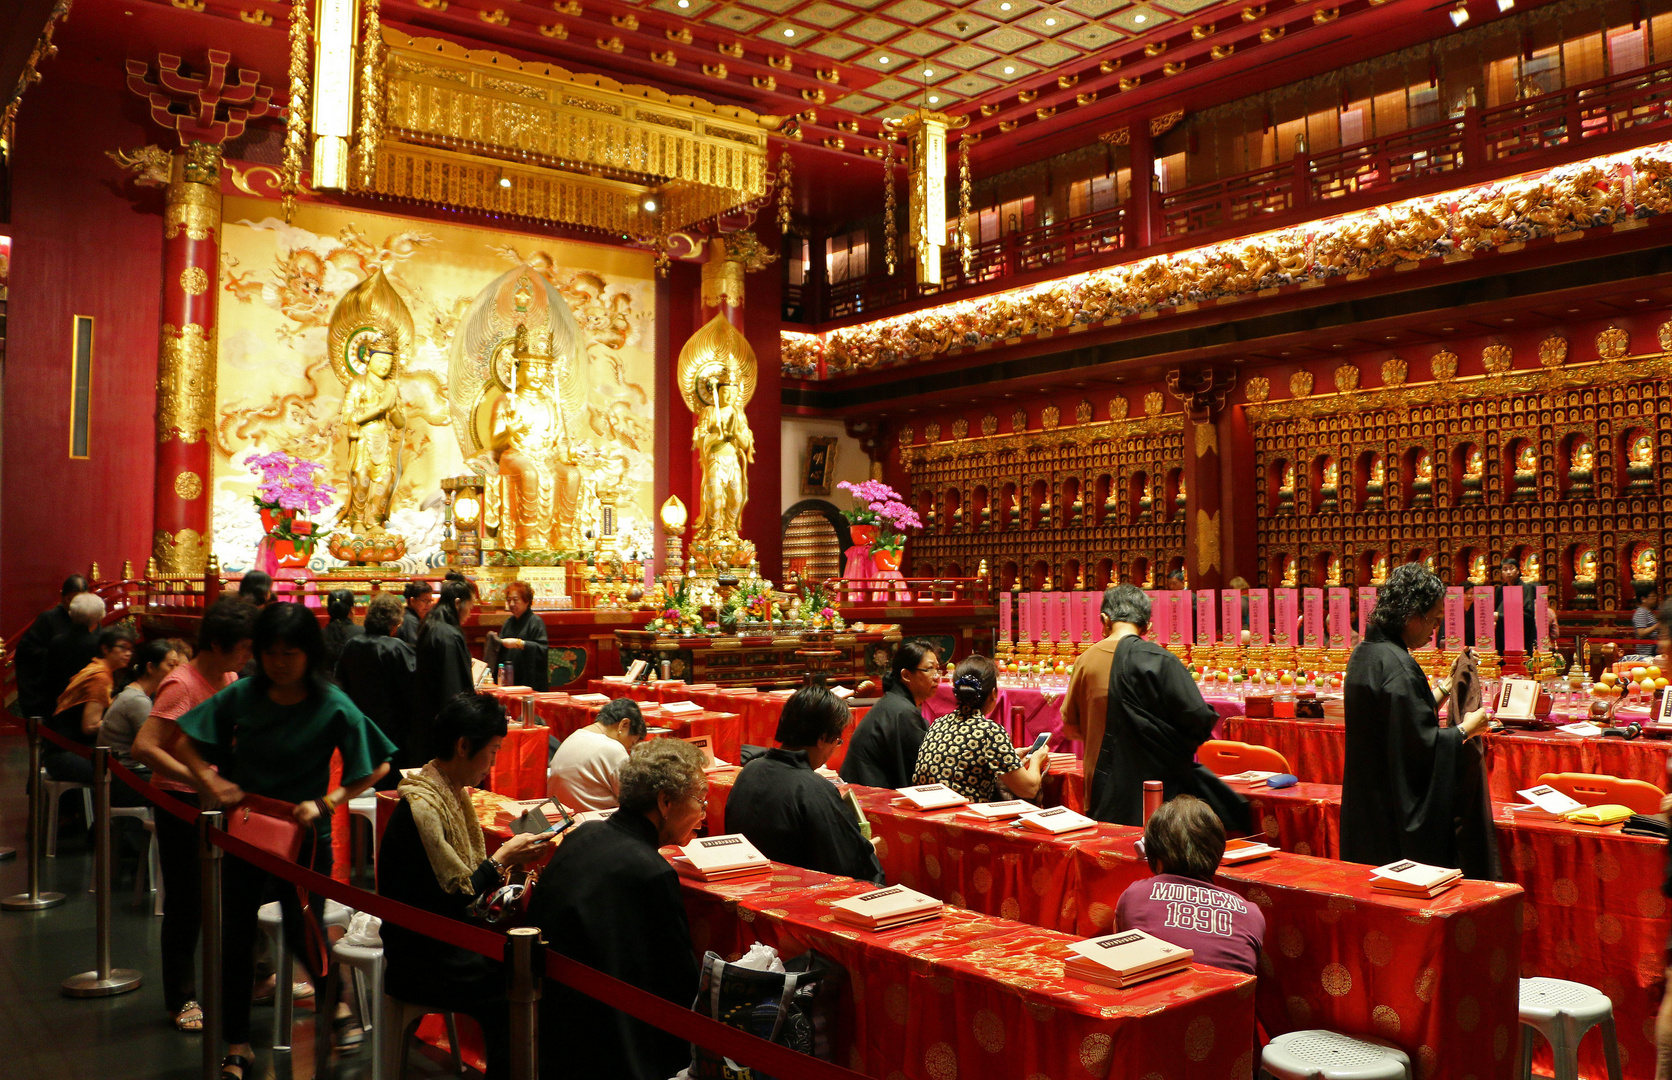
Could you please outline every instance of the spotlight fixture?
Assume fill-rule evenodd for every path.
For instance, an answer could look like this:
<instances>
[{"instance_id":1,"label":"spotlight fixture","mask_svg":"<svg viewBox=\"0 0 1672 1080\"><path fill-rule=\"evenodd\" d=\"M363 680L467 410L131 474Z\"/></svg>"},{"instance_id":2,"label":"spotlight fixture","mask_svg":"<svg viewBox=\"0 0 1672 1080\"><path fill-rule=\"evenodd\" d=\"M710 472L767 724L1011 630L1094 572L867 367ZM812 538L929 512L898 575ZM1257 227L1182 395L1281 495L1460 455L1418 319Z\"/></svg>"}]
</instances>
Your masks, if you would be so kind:
<instances>
[{"instance_id":1,"label":"spotlight fixture","mask_svg":"<svg viewBox=\"0 0 1672 1080\"><path fill-rule=\"evenodd\" d=\"M1134 23L1141 25L1147 21L1147 17L1144 13L1141 12L1134 14L1133 19Z\"/></svg>"},{"instance_id":2,"label":"spotlight fixture","mask_svg":"<svg viewBox=\"0 0 1672 1080\"><path fill-rule=\"evenodd\" d=\"M1001 11L1007 11L1011 10L1012 5L1008 2L1002 2L1000 6Z\"/></svg>"},{"instance_id":3,"label":"spotlight fixture","mask_svg":"<svg viewBox=\"0 0 1672 1080\"><path fill-rule=\"evenodd\" d=\"M1045 19L1045 25L1048 27L1055 26L1056 21L1053 17L1049 17Z\"/></svg>"},{"instance_id":4,"label":"spotlight fixture","mask_svg":"<svg viewBox=\"0 0 1672 1080\"><path fill-rule=\"evenodd\" d=\"M940 100L938 96L930 96L928 100L930 104L938 104Z\"/></svg>"},{"instance_id":5,"label":"spotlight fixture","mask_svg":"<svg viewBox=\"0 0 1672 1080\"><path fill-rule=\"evenodd\" d=\"M690 0L677 0L677 6L683 9L690 7Z\"/></svg>"},{"instance_id":6,"label":"spotlight fixture","mask_svg":"<svg viewBox=\"0 0 1672 1080\"><path fill-rule=\"evenodd\" d=\"M887 56L882 56L877 60L881 64L886 64L890 63L890 58Z\"/></svg>"},{"instance_id":7,"label":"spotlight fixture","mask_svg":"<svg viewBox=\"0 0 1672 1080\"><path fill-rule=\"evenodd\" d=\"M785 28L783 33L786 38L793 38L795 34L795 30L792 28Z\"/></svg>"},{"instance_id":8,"label":"spotlight fixture","mask_svg":"<svg viewBox=\"0 0 1672 1080\"><path fill-rule=\"evenodd\" d=\"M512 185L512 180L501 173L498 179L498 187L509 189Z\"/></svg>"},{"instance_id":9,"label":"spotlight fixture","mask_svg":"<svg viewBox=\"0 0 1672 1080\"><path fill-rule=\"evenodd\" d=\"M923 71L923 75L926 79L933 76L933 70L926 67Z\"/></svg>"},{"instance_id":10,"label":"spotlight fixture","mask_svg":"<svg viewBox=\"0 0 1672 1080\"><path fill-rule=\"evenodd\" d=\"M1503 13L1509 12L1515 8L1515 0L1497 0L1497 5L1500 12Z\"/></svg>"},{"instance_id":11,"label":"spotlight fixture","mask_svg":"<svg viewBox=\"0 0 1672 1080\"><path fill-rule=\"evenodd\" d=\"M1004 70L1004 74L1009 75L1014 74L1015 70L1014 66L1007 66L1002 70Z\"/></svg>"},{"instance_id":12,"label":"spotlight fixture","mask_svg":"<svg viewBox=\"0 0 1672 1080\"><path fill-rule=\"evenodd\" d=\"M640 205L642 210L647 213L653 214L658 212L659 208L659 203L654 194L647 194L642 199Z\"/></svg>"},{"instance_id":13,"label":"spotlight fixture","mask_svg":"<svg viewBox=\"0 0 1672 1080\"><path fill-rule=\"evenodd\" d=\"M1470 20L1470 15L1465 3L1461 0L1458 4L1448 12L1449 16L1455 27L1461 27Z\"/></svg>"}]
</instances>

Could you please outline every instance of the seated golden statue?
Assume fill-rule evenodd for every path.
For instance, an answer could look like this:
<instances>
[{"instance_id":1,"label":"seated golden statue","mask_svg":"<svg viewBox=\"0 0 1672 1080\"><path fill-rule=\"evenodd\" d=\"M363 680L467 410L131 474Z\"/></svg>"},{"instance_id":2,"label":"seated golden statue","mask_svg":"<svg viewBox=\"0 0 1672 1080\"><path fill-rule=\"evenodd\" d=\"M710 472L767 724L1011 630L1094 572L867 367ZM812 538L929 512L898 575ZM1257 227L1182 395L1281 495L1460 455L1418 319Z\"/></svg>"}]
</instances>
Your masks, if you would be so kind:
<instances>
[{"instance_id":1,"label":"seated golden statue","mask_svg":"<svg viewBox=\"0 0 1672 1080\"><path fill-rule=\"evenodd\" d=\"M1370 573L1372 585L1381 585L1386 583L1388 570L1387 556L1378 552L1373 559Z\"/></svg>"},{"instance_id":2,"label":"seated golden statue","mask_svg":"<svg viewBox=\"0 0 1672 1080\"><path fill-rule=\"evenodd\" d=\"M1411 502L1413 507L1430 507L1433 502L1432 494L1434 470L1432 455L1424 451L1416 458L1412 487L1412 498Z\"/></svg>"},{"instance_id":3,"label":"seated golden statue","mask_svg":"<svg viewBox=\"0 0 1672 1080\"><path fill-rule=\"evenodd\" d=\"M576 550L579 546L578 532L582 478L566 420L555 396L550 334L529 336L526 325L518 325L513 352L516 373L515 388L493 404L490 448L499 466L498 482L488 484L486 524L497 528L501 548L523 550Z\"/></svg>"},{"instance_id":4,"label":"seated golden statue","mask_svg":"<svg viewBox=\"0 0 1672 1080\"><path fill-rule=\"evenodd\" d=\"M1465 504L1479 503L1484 500L1484 457L1478 447L1471 445L1464 457L1464 464L1459 501Z\"/></svg>"},{"instance_id":5,"label":"seated golden statue","mask_svg":"<svg viewBox=\"0 0 1672 1080\"><path fill-rule=\"evenodd\" d=\"M1294 466L1291 462L1285 462L1277 495L1278 504L1276 509L1278 513L1295 513L1295 490L1296 478Z\"/></svg>"},{"instance_id":6,"label":"seated golden statue","mask_svg":"<svg viewBox=\"0 0 1672 1080\"><path fill-rule=\"evenodd\" d=\"M1518 501L1532 500L1538 498L1538 455L1533 443L1529 441L1523 441L1517 449L1513 477L1512 498Z\"/></svg>"},{"instance_id":7,"label":"seated golden statue","mask_svg":"<svg viewBox=\"0 0 1672 1080\"><path fill-rule=\"evenodd\" d=\"M1469 584L1481 585L1486 583L1487 579L1486 558L1484 554L1476 552L1471 559L1469 567L1468 580Z\"/></svg>"},{"instance_id":8,"label":"seated golden statue","mask_svg":"<svg viewBox=\"0 0 1672 1080\"><path fill-rule=\"evenodd\" d=\"M1568 472L1568 492L1571 497L1588 497L1593 489L1592 483L1595 457L1594 448L1588 440L1581 439L1574 444L1571 451Z\"/></svg>"},{"instance_id":9,"label":"seated golden statue","mask_svg":"<svg viewBox=\"0 0 1672 1080\"><path fill-rule=\"evenodd\" d=\"M1371 511L1379 511L1385 507L1385 465L1383 457L1379 454L1372 454L1370 461L1366 482L1364 508Z\"/></svg>"},{"instance_id":10,"label":"seated golden statue","mask_svg":"<svg viewBox=\"0 0 1672 1080\"><path fill-rule=\"evenodd\" d=\"M1654 488L1654 444L1651 436L1646 433L1639 433L1630 443L1627 454L1626 472L1629 480L1626 486L1626 493L1636 495L1653 493Z\"/></svg>"},{"instance_id":11,"label":"seated golden statue","mask_svg":"<svg viewBox=\"0 0 1672 1080\"><path fill-rule=\"evenodd\" d=\"M1658 578L1658 559L1655 549L1646 545L1638 549L1632 559L1632 575L1634 582L1656 582Z\"/></svg>"},{"instance_id":12,"label":"seated golden statue","mask_svg":"<svg viewBox=\"0 0 1672 1080\"><path fill-rule=\"evenodd\" d=\"M1326 458L1321 472L1320 495L1320 511L1333 512L1339 508L1339 466L1334 458Z\"/></svg>"}]
</instances>

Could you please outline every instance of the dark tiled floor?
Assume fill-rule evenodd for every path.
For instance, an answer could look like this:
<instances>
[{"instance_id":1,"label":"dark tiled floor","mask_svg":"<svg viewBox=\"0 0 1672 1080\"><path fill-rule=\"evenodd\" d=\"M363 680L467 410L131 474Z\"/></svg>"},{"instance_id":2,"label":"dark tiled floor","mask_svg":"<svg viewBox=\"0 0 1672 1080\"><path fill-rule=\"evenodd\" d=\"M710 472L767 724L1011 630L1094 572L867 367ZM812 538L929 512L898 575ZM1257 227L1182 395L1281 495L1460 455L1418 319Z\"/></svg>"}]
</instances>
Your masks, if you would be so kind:
<instances>
[{"instance_id":1,"label":"dark tiled floor","mask_svg":"<svg viewBox=\"0 0 1672 1080\"><path fill-rule=\"evenodd\" d=\"M145 983L136 991L110 998L78 1000L60 994L63 979L94 967L94 906L91 892L92 857L79 824L61 825L60 856L42 860L42 888L66 893L66 904L40 913L0 912L0 1076L7 1080L197 1080L202 1074L201 1039L177 1032L163 1009L159 978L159 918L153 917L148 893L143 908L134 906L131 877L119 878L113 897L112 960L116 966L141 970ZM27 751L21 736L0 734L0 846L18 848L18 858L0 864L0 897L25 891L28 883L25 861ZM311 1011L298 1007L293 1054L271 1053L272 1008L257 1006L254 1023L258 1044L255 1077L264 1080L313 1080ZM336 1076L343 1080L362 1080L369 1076L369 1046L339 1061ZM445 1077L448 1069L415 1049L408 1079Z\"/></svg>"}]
</instances>

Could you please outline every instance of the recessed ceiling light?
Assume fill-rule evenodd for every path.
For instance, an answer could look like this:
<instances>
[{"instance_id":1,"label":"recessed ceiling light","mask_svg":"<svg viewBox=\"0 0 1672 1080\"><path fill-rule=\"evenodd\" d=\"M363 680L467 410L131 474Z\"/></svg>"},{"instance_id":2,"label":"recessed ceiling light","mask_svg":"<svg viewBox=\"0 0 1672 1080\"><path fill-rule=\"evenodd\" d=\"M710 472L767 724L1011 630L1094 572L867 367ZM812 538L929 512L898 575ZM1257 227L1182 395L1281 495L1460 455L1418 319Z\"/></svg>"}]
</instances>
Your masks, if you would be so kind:
<instances>
[{"instance_id":1,"label":"recessed ceiling light","mask_svg":"<svg viewBox=\"0 0 1672 1080\"><path fill-rule=\"evenodd\" d=\"M1390 335L1392 334L1386 336L1386 340L1391 341L1396 340L1396 335Z\"/></svg>"},{"instance_id":2,"label":"recessed ceiling light","mask_svg":"<svg viewBox=\"0 0 1672 1080\"><path fill-rule=\"evenodd\" d=\"M930 96L928 100L932 104L937 104L940 100L938 96Z\"/></svg>"},{"instance_id":3,"label":"recessed ceiling light","mask_svg":"<svg viewBox=\"0 0 1672 1080\"><path fill-rule=\"evenodd\" d=\"M681 8L688 8L689 6L690 0L678 0L678 6Z\"/></svg>"},{"instance_id":4,"label":"recessed ceiling light","mask_svg":"<svg viewBox=\"0 0 1672 1080\"><path fill-rule=\"evenodd\" d=\"M1014 66L1006 66L1003 70L1006 75L1014 74L1015 70Z\"/></svg>"},{"instance_id":5,"label":"recessed ceiling light","mask_svg":"<svg viewBox=\"0 0 1672 1080\"><path fill-rule=\"evenodd\" d=\"M1011 5L1008 1L1000 4L1001 11L1007 11L1011 10Z\"/></svg>"},{"instance_id":6,"label":"recessed ceiling light","mask_svg":"<svg viewBox=\"0 0 1672 1080\"><path fill-rule=\"evenodd\" d=\"M788 38L793 38L795 34L794 28L785 28L783 32L784 36Z\"/></svg>"},{"instance_id":7,"label":"recessed ceiling light","mask_svg":"<svg viewBox=\"0 0 1672 1080\"><path fill-rule=\"evenodd\" d=\"M1147 20L1147 16L1141 12L1134 15L1134 24L1142 24Z\"/></svg>"},{"instance_id":8,"label":"recessed ceiling light","mask_svg":"<svg viewBox=\"0 0 1672 1080\"><path fill-rule=\"evenodd\" d=\"M878 62L882 64L886 64L890 62L890 58L886 56L879 57Z\"/></svg>"},{"instance_id":9,"label":"recessed ceiling light","mask_svg":"<svg viewBox=\"0 0 1672 1080\"><path fill-rule=\"evenodd\" d=\"M1574 314L1578 313L1582 309L1575 308L1571 308L1567 310L1569 314Z\"/></svg>"},{"instance_id":10,"label":"recessed ceiling light","mask_svg":"<svg viewBox=\"0 0 1672 1080\"><path fill-rule=\"evenodd\" d=\"M1054 26L1056 23L1056 19L1048 17L1045 21L1045 26Z\"/></svg>"},{"instance_id":11,"label":"recessed ceiling light","mask_svg":"<svg viewBox=\"0 0 1672 1080\"><path fill-rule=\"evenodd\" d=\"M1514 319L1511 317L1505 317L1502 322L1509 323L1513 323Z\"/></svg>"},{"instance_id":12,"label":"recessed ceiling light","mask_svg":"<svg viewBox=\"0 0 1672 1080\"><path fill-rule=\"evenodd\" d=\"M1646 303L1650 302L1649 298L1639 298L1635 301L1638 303Z\"/></svg>"},{"instance_id":13,"label":"recessed ceiling light","mask_svg":"<svg viewBox=\"0 0 1672 1080\"><path fill-rule=\"evenodd\" d=\"M501 176L498 181L499 186L503 188L509 188L513 185L511 179L508 177Z\"/></svg>"},{"instance_id":14,"label":"recessed ceiling light","mask_svg":"<svg viewBox=\"0 0 1672 1080\"><path fill-rule=\"evenodd\" d=\"M1465 3L1460 1L1448 14L1455 27L1461 27L1470 20L1470 14Z\"/></svg>"},{"instance_id":15,"label":"recessed ceiling light","mask_svg":"<svg viewBox=\"0 0 1672 1080\"><path fill-rule=\"evenodd\" d=\"M925 68L923 72L923 76L927 78L933 76L933 70L931 69Z\"/></svg>"}]
</instances>

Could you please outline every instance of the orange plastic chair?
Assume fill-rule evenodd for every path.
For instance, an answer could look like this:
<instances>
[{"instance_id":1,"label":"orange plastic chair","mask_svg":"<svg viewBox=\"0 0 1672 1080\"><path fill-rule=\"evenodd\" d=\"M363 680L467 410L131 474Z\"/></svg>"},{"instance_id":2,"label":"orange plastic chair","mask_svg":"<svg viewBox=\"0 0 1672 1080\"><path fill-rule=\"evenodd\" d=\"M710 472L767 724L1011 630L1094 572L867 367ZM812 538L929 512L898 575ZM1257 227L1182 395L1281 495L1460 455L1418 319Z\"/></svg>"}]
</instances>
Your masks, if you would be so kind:
<instances>
[{"instance_id":1,"label":"orange plastic chair","mask_svg":"<svg viewBox=\"0 0 1672 1080\"><path fill-rule=\"evenodd\" d=\"M1660 788L1645 781L1617 777L1606 774L1574 773L1547 773L1540 776L1538 784L1550 786L1587 806L1610 804L1624 805L1637 814L1657 814L1665 794Z\"/></svg>"},{"instance_id":2,"label":"orange plastic chair","mask_svg":"<svg viewBox=\"0 0 1672 1080\"><path fill-rule=\"evenodd\" d=\"M1201 745L1198 751L1198 761L1219 776L1229 775L1251 770L1269 771L1276 773L1290 773L1291 769L1285 757L1279 752L1265 746L1225 740L1209 740Z\"/></svg>"}]
</instances>

